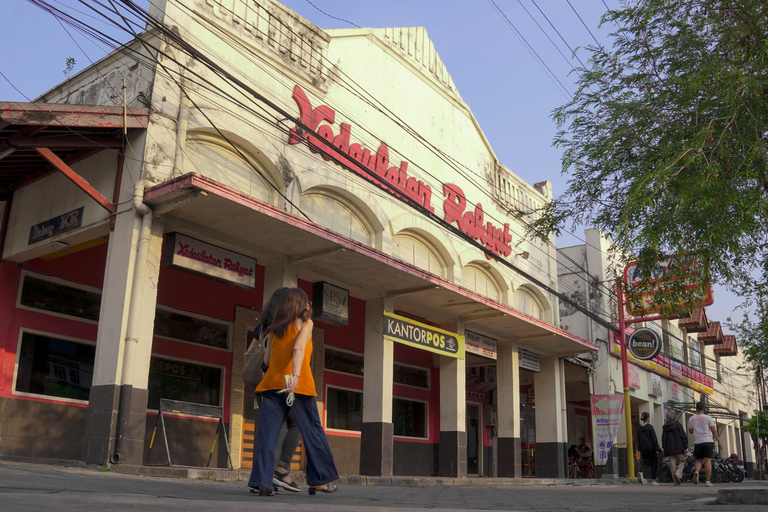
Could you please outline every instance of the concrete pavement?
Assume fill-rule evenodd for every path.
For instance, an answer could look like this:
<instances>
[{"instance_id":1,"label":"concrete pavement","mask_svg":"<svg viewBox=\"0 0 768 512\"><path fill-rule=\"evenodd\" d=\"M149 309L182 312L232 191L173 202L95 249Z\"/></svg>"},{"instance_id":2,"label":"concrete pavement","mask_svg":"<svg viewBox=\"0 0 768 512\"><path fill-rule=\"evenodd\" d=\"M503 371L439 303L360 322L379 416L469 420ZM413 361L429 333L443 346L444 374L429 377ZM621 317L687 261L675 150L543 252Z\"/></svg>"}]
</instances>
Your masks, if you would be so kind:
<instances>
[{"instance_id":1,"label":"concrete pavement","mask_svg":"<svg viewBox=\"0 0 768 512\"><path fill-rule=\"evenodd\" d=\"M357 481L365 485L352 485L354 478L342 479L342 486L337 493L315 495L287 493L274 497L261 497L249 493L244 481L235 480L247 476L242 472L218 471L188 474L184 477L146 476L139 474L153 472L152 468L101 468L73 463L52 463L0 460L0 512L19 512L53 510L64 512L101 510L118 511L153 510L194 512L229 511L235 512L256 510L302 512L306 511L363 512L393 511L404 512L428 509L446 511L468 510L521 511L602 511L631 510L647 512L670 509L675 511L712 510L755 512L765 510L765 505L712 505L719 489L744 491L751 488L762 494L768 492L768 482L746 481L740 484L723 484L710 488L688 484L676 487L671 484L656 486L632 484L603 484L595 481L545 480L530 482L521 479L509 482L488 479L388 479ZM154 468L169 476L168 468ZM434 485L425 485L425 480L431 480Z\"/></svg>"}]
</instances>

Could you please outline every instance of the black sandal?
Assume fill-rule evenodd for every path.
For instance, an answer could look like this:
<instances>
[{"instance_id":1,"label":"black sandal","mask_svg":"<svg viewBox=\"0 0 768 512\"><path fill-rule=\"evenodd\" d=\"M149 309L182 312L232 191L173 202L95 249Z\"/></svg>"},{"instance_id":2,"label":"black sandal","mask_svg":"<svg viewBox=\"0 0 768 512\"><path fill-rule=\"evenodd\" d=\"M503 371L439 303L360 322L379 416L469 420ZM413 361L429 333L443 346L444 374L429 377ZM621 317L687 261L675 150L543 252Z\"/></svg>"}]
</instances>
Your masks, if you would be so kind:
<instances>
[{"instance_id":1,"label":"black sandal","mask_svg":"<svg viewBox=\"0 0 768 512\"><path fill-rule=\"evenodd\" d=\"M324 493L333 493L337 491L338 490L338 486L334 484L327 484L326 488L316 487L309 487L309 495L315 495L317 491Z\"/></svg>"},{"instance_id":2,"label":"black sandal","mask_svg":"<svg viewBox=\"0 0 768 512\"><path fill-rule=\"evenodd\" d=\"M273 477L273 484L280 487L293 492L301 492L302 489L292 481L290 482L286 481L289 474L283 474L276 470L275 469Z\"/></svg>"}]
</instances>

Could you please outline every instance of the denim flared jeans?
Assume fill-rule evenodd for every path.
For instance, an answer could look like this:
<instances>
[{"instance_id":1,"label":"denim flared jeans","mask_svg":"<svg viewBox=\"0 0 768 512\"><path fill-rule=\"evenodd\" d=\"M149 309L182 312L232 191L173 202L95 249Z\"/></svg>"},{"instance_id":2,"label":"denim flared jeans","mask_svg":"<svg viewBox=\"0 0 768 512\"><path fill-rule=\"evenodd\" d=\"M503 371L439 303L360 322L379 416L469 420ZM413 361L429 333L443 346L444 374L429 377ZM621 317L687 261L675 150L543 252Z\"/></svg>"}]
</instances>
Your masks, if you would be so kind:
<instances>
[{"instance_id":1,"label":"denim flared jeans","mask_svg":"<svg viewBox=\"0 0 768 512\"><path fill-rule=\"evenodd\" d=\"M268 391L262 394L256 448L256 455L248 485L253 488L260 487L273 489L274 456L282 425L285 421L289 411L292 410L300 429L303 439L307 462L306 469L306 478L309 486L319 486L338 479L338 473L318 414L315 396L311 396L296 394L292 408L286 405L285 396L274 391Z\"/></svg>"}]
</instances>

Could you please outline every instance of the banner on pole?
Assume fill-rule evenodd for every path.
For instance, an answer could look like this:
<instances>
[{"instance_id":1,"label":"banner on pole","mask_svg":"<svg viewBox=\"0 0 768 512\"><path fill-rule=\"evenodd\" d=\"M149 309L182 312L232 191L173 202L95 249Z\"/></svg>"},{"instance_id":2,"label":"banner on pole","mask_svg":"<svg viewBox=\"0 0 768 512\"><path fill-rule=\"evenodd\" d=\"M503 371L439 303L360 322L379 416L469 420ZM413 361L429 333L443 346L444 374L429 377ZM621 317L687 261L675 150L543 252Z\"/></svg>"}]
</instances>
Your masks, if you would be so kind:
<instances>
[{"instance_id":1,"label":"banner on pole","mask_svg":"<svg viewBox=\"0 0 768 512\"><path fill-rule=\"evenodd\" d=\"M607 394L603 395L591 395L591 410L593 421L593 430L595 438L595 450L593 451L596 465L605 465L607 461L621 421L624 407L624 394Z\"/></svg>"}]
</instances>

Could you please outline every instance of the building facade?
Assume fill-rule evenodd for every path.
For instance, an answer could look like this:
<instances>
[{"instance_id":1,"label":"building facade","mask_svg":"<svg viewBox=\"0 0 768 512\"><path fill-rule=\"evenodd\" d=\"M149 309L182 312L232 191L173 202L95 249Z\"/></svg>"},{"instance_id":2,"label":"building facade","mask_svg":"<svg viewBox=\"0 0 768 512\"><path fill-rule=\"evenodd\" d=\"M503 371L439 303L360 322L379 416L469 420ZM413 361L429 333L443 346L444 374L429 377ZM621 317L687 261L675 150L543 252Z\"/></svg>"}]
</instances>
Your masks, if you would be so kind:
<instances>
[{"instance_id":1,"label":"building facade","mask_svg":"<svg viewBox=\"0 0 768 512\"><path fill-rule=\"evenodd\" d=\"M263 304L278 286L299 286L309 293L316 309L313 364L320 414L340 472L348 475L565 476L568 421L563 411L570 372L565 358L595 349L593 343L560 328L555 245L524 238L525 220L510 215L511 210L530 212L552 197L550 183L527 184L498 161L423 28L321 30L276 1L168 0L149 12L158 25L29 104L2 104L2 141L15 151L0 161L4 179L1 287L2 356L0 454L134 464L166 463L166 454L153 438L162 399L176 400L220 409L227 430L233 466L250 467L258 415L253 392L242 384L242 361ZM217 420L170 412L164 420L173 464L206 465ZM212 465L228 466L226 445L219 443ZM10 175L23 156L32 158L21 178ZM60 165L33 147L45 147L62 161ZM70 131L70 147L51 139Z\"/></svg>"},{"instance_id":2,"label":"building facade","mask_svg":"<svg viewBox=\"0 0 768 512\"><path fill-rule=\"evenodd\" d=\"M710 414L714 417L723 446L723 456L736 454L752 469L755 458L750 435L741 432L741 425L758 406L749 376L739 369L744 365L743 357L738 353L735 337L723 333L720 322L708 319L705 308L696 311L688 318L642 322L629 325L627 335L636 327L648 327L656 331L662 339L662 352L653 359L645 361L628 356L628 370L633 436L640 423L639 419L642 412L648 412L656 432L660 435L668 407L678 410L682 425L687 428L687 420L695 413L694 404L700 401L707 403ZM560 290L573 300L610 319L617 325L615 281L623 276L625 258L614 249L611 242L598 229L586 229L584 236L585 244L558 249ZM586 371L594 394L623 393L624 387L619 339L616 333L577 312L566 303L560 302L560 327L594 342L599 348ZM608 463L597 472L608 472L621 475L626 469L626 427L623 417L614 449Z\"/></svg>"}]
</instances>

